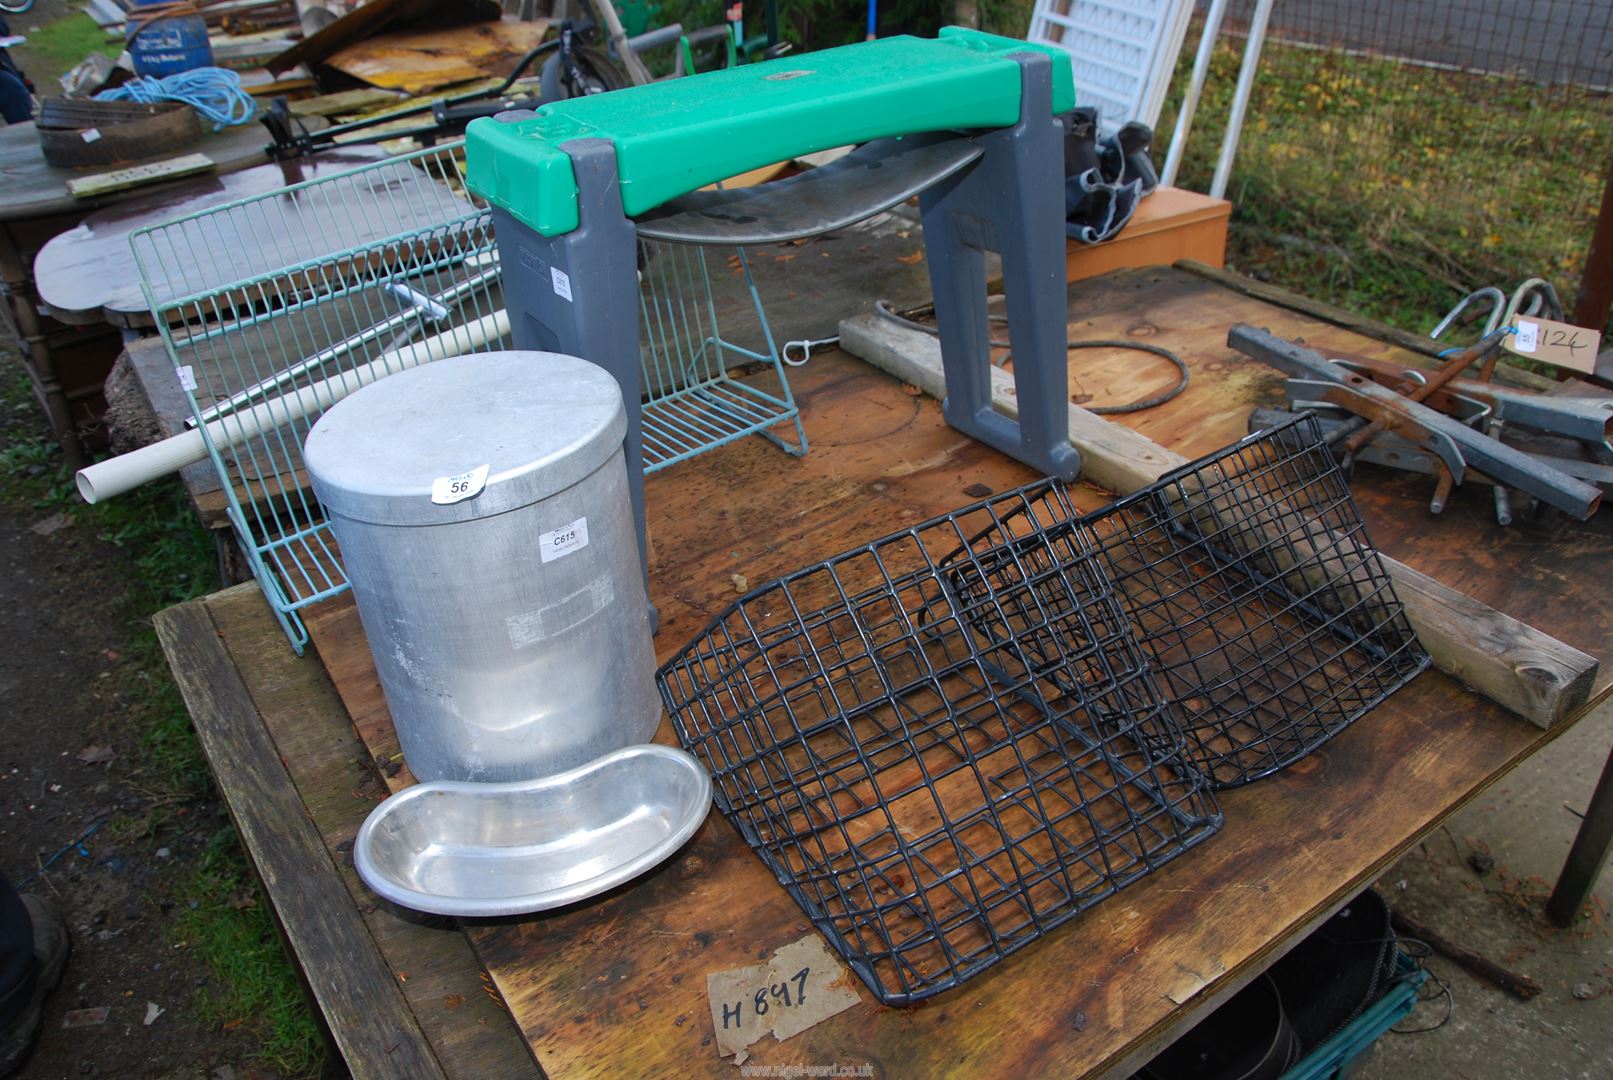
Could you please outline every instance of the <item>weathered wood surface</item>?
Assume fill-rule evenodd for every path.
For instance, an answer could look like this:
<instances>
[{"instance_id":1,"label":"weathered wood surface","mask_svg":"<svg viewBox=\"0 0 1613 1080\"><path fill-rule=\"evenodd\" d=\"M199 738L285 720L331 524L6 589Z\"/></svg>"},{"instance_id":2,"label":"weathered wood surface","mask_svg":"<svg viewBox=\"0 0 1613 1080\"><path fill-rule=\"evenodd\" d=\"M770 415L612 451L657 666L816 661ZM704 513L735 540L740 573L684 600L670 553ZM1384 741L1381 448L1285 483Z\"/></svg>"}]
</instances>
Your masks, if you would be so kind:
<instances>
[{"instance_id":1,"label":"weathered wood surface","mask_svg":"<svg viewBox=\"0 0 1613 1080\"><path fill-rule=\"evenodd\" d=\"M877 1009L870 1000L787 1043L753 1047L760 1062L874 1062L880 1075L929 1075L944 1071L1124 1075L1199 1015L1244 983L1443 818L1547 738L1438 674L1428 674L1295 768L1222 798L1228 824L1222 834L965 986L912 1010ZM962 489L978 482L999 491L1032 475L943 426L937 405L833 352L792 374L814 444L806 459L792 459L754 439L651 477L647 494L655 559L651 588L664 620L657 646L663 657L686 641L735 596L734 574L756 583L968 500ZM466 928L546 1072L553 1076L729 1074L715 1053L704 990L706 972L742 965L808 932L807 920L725 822L714 815L678 857L641 881L599 900L544 916ZM310 620L314 638L371 751L393 752L382 700L349 603L332 602ZM1240 409L1230 407L1209 433L1176 419L1176 442L1221 444L1242 433ZM1158 295L1131 280L1117 292L1159 320ZM1608 628L1581 613L1572 618L1608 652ZM1232 366L1221 344L1194 360ZM1209 334L1220 313L1193 312ZM1088 489L1079 499L1095 506L1106 496Z\"/></svg>"},{"instance_id":2,"label":"weathered wood surface","mask_svg":"<svg viewBox=\"0 0 1613 1080\"><path fill-rule=\"evenodd\" d=\"M1228 823L1221 834L963 987L913 1009L891 1010L864 1003L784 1044L753 1047L762 1063L872 1062L881 1076L977 1071L983 1075L1126 1075L1171 1037L1242 985L1447 815L1556 733L1532 729L1438 674L1430 672L1294 768L1221 799ZM793 460L760 440L747 440L652 476L647 486L662 657L689 640L736 595L736 573L752 585L972 499L965 487L1007 488L1032 474L945 427L936 404L843 355L828 351L792 374L813 445L807 458ZM733 1075L714 1050L703 974L746 964L809 931L808 921L726 823L714 814L684 851L651 875L597 900L543 916L465 927L536 1056L550 1076ZM1485 499L1456 497L1444 521L1427 516L1425 489L1371 470L1356 491L1379 545L1403 559L1604 659L1613 653L1613 621L1594 587L1613 545L1599 523L1543 522L1494 537L1498 553L1475 564L1468 552L1484 544ZM1276 376L1225 349L1225 327L1237 318L1370 355L1389 347L1309 318L1226 293L1184 273L1152 270L1094 280L1074 291L1084 336L1113 338L1129 331L1179 350L1194 369L1194 385L1175 403L1132 420L1140 431L1188 457L1240 437L1249 406L1275 397ZM391 755L397 746L351 602L341 598L309 613L315 643L370 753ZM1162 375L1129 356L1084 353L1076 365L1085 392L1105 401L1128 400ZM1078 491L1083 508L1102 503L1103 492Z\"/></svg>"},{"instance_id":3,"label":"weathered wood surface","mask_svg":"<svg viewBox=\"0 0 1613 1080\"><path fill-rule=\"evenodd\" d=\"M1175 264L1175 268L1196 275L1225 288L1314 318L1426 357L1436 357L1446 347L1423 335L1387 325L1343 308L1306 297L1277 285L1259 281L1199 260L1183 259ZM1501 380L1543 391L1552 388L1553 380L1515 366L1503 359L1498 366Z\"/></svg>"},{"instance_id":4,"label":"weathered wood surface","mask_svg":"<svg viewBox=\"0 0 1613 1080\"><path fill-rule=\"evenodd\" d=\"M1488 607L1387 556L1384 560L1409 617L1439 668L1540 727L1552 727L1587 701L1599 666L1594 658L1517 619ZM1188 460L1119 422L1112 422L1073 404L1068 409L1070 439L1082 453L1082 476L1124 494L1140 489ZM935 398L945 396L945 382L938 338L874 313L850 318L841 324L842 346L888 373L913 383ZM1005 412L1017 416L1012 375L996 367L991 370L993 402ZM1072 384L1084 377L1085 371L1071 371Z\"/></svg>"},{"instance_id":5,"label":"weathered wood surface","mask_svg":"<svg viewBox=\"0 0 1613 1080\"><path fill-rule=\"evenodd\" d=\"M447 28L390 32L354 43L327 57L326 65L375 86L418 94L481 77L507 73L524 54L541 43L550 31L547 18L526 23L508 17L499 21Z\"/></svg>"},{"instance_id":6,"label":"weathered wood surface","mask_svg":"<svg viewBox=\"0 0 1613 1080\"><path fill-rule=\"evenodd\" d=\"M185 429L184 418L190 415L189 407L165 345L160 337L145 337L129 343L119 361L129 366L135 377L133 382L144 398L160 436L166 438L182 433ZM228 529L228 502L211 459L205 459L182 468L180 475L199 520L207 529Z\"/></svg>"},{"instance_id":7,"label":"weathered wood surface","mask_svg":"<svg viewBox=\"0 0 1613 1080\"><path fill-rule=\"evenodd\" d=\"M222 719L230 727L230 738L209 740L206 748L221 787L230 792L249 781L233 765L240 747L266 732L279 759L249 778L261 786L237 793L262 802L273 799L290 814L284 822L310 822L322 846L291 866L275 864L279 848L256 843L250 849L261 876L294 879L301 893L317 897L320 920L361 921L370 942L354 936L320 946L352 951L314 951L302 955L311 984L327 966L354 966L354 977L373 978L356 999L343 998L340 1012L325 1014L334 1032L343 1021L370 1028L384 1047L367 1059L347 1061L355 1075L405 1077L436 1075L498 1080L541 1075L499 1000L489 991L470 946L454 924L404 911L375 898L359 881L348 854L359 826L381 796L366 750L356 737L319 661L293 655L254 585L244 585L161 615L186 645L169 654L197 678L215 670L219 655L250 697ZM407 1016L372 1007L400 994L416 1028L410 1029ZM309 913L295 906L284 910L275 896L277 912L290 930ZM426 1058L433 1058L441 1073L411 1071ZM385 967L372 971L369 962L378 958ZM273 817L259 824L285 827Z\"/></svg>"}]
</instances>

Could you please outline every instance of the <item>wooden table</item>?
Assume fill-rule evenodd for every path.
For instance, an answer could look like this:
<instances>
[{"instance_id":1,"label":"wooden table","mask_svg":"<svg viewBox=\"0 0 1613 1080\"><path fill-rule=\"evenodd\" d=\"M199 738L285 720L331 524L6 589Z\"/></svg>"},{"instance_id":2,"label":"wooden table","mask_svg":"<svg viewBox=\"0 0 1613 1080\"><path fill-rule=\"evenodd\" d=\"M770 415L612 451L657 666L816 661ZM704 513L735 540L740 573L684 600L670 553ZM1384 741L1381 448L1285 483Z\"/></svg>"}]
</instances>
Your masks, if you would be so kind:
<instances>
[{"instance_id":1,"label":"wooden table","mask_svg":"<svg viewBox=\"0 0 1613 1080\"><path fill-rule=\"evenodd\" d=\"M721 817L714 814L680 854L646 877L598 899L540 917L449 924L378 904L349 869L353 833L385 787L407 782L407 770L379 782L368 763L397 749L352 606L342 597L310 613L318 657L293 658L259 597L247 585L161 613L158 628L227 801L348 1064L358 1076L524 1076L585 1076L734 1075L715 1052L704 975L745 964L807 934L810 923ZM1222 796L1226 825L1218 835L959 988L907 1010L862 1003L781 1045L765 1039L751 1049L759 1063L872 1063L876 1075L1126 1075L1249 981L1449 815L1562 730L1542 732L1430 671L1306 759L1277 776ZM999 490L1031 478L1029 471L943 426L938 407L857 361L830 351L791 375L813 446L803 460L751 439L650 477L647 492L662 657L677 649L734 597L734 573L755 583L967 501L972 484ZM1604 660L1613 657L1613 600L1596 586L1613 550L1613 524L1552 519L1508 531L1493 524L1487 492L1459 490L1442 518L1429 517L1425 484L1363 467L1356 493L1383 550ZM1240 319L1346 352L1406 356L1381 341L1170 269L1108 275L1071 288L1077 337L1136 337L1176 348L1193 368L1193 385L1171 404L1127 419L1159 442L1194 456L1241 436L1249 409L1279 396L1276 374L1227 350L1225 328ZM1100 402L1129 399L1156 374L1125 354L1083 353L1071 381ZM1103 492L1080 490L1083 508L1104 501ZM1613 690L1605 669L1590 704Z\"/></svg>"},{"instance_id":2,"label":"wooden table","mask_svg":"<svg viewBox=\"0 0 1613 1080\"><path fill-rule=\"evenodd\" d=\"M33 258L52 237L76 225L87 213L153 192L171 190L182 181L79 199L67 193L66 182L85 173L46 164L33 123L0 126L0 285L7 296L6 313L22 346L23 361L55 435L61 442L70 467L77 468L87 460L80 432L98 412L100 386L119 350L120 336L108 326L73 327L41 314L32 271ZM217 174L226 174L266 160L267 133L255 122L208 135L185 150L204 153L215 162ZM323 127L327 121L311 117L310 123Z\"/></svg>"}]
</instances>

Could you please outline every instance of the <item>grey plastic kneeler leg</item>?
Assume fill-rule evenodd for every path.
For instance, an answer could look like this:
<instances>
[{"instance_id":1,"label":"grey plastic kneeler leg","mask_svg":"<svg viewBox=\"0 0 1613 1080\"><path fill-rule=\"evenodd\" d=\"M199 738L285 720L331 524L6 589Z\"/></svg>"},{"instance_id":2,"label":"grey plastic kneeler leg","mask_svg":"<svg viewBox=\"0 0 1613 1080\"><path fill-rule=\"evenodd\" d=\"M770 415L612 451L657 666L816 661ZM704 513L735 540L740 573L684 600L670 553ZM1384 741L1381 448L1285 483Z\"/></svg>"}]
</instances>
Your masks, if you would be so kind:
<instances>
[{"instance_id":1,"label":"grey plastic kneeler leg","mask_svg":"<svg viewBox=\"0 0 1613 1080\"><path fill-rule=\"evenodd\" d=\"M568 141L562 148L572 159L579 192L579 227L566 234L546 238L495 206L492 215L503 274L503 291L514 345L520 349L558 352L581 357L610 371L622 389L628 424L624 447L630 493L646 581L648 553L644 503L636 230L621 208L614 148L606 139Z\"/></svg>"},{"instance_id":2,"label":"grey plastic kneeler leg","mask_svg":"<svg viewBox=\"0 0 1613 1080\"><path fill-rule=\"evenodd\" d=\"M1080 456L1068 441L1067 313L1064 228L1063 123L1051 114L1051 61L1043 55L1020 55L1022 116L1018 125L974 137L986 152L976 166L925 191L919 198L947 390L943 413L951 426L1053 476L1072 481L1079 472ZM986 308L985 251L1000 253L1005 284L1018 411L1018 424L992 409L990 387L990 325Z\"/></svg>"}]
</instances>

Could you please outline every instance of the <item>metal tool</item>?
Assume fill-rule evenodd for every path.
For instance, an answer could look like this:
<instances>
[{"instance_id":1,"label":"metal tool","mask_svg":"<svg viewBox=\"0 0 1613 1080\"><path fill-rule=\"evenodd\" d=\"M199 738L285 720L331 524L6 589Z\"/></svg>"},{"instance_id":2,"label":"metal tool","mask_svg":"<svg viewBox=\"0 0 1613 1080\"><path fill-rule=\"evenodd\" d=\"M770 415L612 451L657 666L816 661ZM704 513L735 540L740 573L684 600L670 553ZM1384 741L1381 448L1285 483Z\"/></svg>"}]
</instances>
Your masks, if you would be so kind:
<instances>
[{"instance_id":1,"label":"metal tool","mask_svg":"<svg viewBox=\"0 0 1613 1080\"><path fill-rule=\"evenodd\" d=\"M1613 399L1585 397L1556 397L1504 386L1494 382L1456 376L1424 400L1431 407L1473 425L1472 406L1480 406L1501 421L1548 434L1572 438L1585 444L1601 460L1613 462L1613 445L1609 445L1613 427ZM1427 372L1378 359L1350 355L1332 356L1332 362L1391 388L1408 379L1425 379Z\"/></svg>"},{"instance_id":2,"label":"metal tool","mask_svg":"<svg viewBox=\"0 0 1613 1080\"><path fill-rule=\"evenodd\" d=\"M1358 462L1374 464L1436 478L1443 473L1443 464L1433 453L1393 433L1384 433L1355 455ZM1547 466L1601 488L1605 494L1613 492L1613 466L1561 456L1546 449L1535 449L1536 441L1527 433L1503 426L1503 432L1509 443ZM1333 408L1321 407L1296 393L1289 402L1290 409L1255 408L1250 414L1247 427L1252 434L1287 423L1303 412L1311 410L1326 437L1351 424L1354 417ZM1494 485L1495 481L1475 470L1464 476L1464 482Z\"/></svg>"},{"instance_id":3,"label":"metal tool","mask_svg":"<svg viewBox=\"0 0 1613 1080\"><path fill-rule=\"evenodd\" d=\"M1437 340L1458 320L1469 305L1476 301L1488 299L1491 303L1491 312L1480 337L1487 337L1502 326L1502 317L1507 301L1505 294L1496 286L1488 286L1471 292L1455 305L1436 325L1429 333L1430 339Z\"/></svg>"},{"instance_id":4,"label":"metal tool","mask_svg":"<svg viewBox=\"0 0 1613 1080\"><path fill-rule=\"evenodd\" d=\"M706 818L711 806L711 780L692 756L671 746L643 744L621 749L571 770L539 780L491 784L444 781L419 784L389 797L367 817L353 845L354 866L367 885L386 899L415 910L460 917L506 916L551 909L598 895L651 869L679 849Z\"/></svg>"},{"instance_id":5,"label":"metal tool","mask_svg":"<svg viewBox=\"0 0 1613 1080\"><path fill-rule=\"evenodd\" d=\"M1446 470L1434 501L1442 506L1449 487L1459 483L1469 466L1583 520L1588 520L1600 505L1602 491L1488 437L1461 422L1385 388L1370 379L1331 362L1318 353L1246 324L1237 324L1228 334L1229 347L1290 374L1308 400L1328 403L1405 435L1410 441L1435 454Z\"/></svg>"},{"instance_id":6,"label":"metal tool","mask_svg":"<svg viewBox=\"0 0 1613 1080\"><path fill-rule=\"evenodd\" d=\"M1411 402L1420 403L1428 399L1473 363L1483 361L1501 349L1502 337L1500 332L1486 337L1477 344L1454 355L1437 369L1414 379L1408 378L1393 389ZM1405 421L1395 413L1386 413L1369 420L1363 419L1356 428L1340 441L1346 469L1351 456L1380 433L1402 425Z\"/></svg>"}]
</instances>

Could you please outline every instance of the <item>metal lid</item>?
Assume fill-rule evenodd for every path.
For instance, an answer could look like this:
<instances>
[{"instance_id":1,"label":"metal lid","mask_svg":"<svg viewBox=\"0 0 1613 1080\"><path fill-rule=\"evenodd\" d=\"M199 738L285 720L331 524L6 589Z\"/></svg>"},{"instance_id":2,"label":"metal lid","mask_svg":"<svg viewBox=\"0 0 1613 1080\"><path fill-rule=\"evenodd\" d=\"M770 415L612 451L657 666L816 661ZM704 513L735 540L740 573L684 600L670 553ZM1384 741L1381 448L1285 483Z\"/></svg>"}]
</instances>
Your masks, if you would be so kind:
<instances>
[{"instance_id":1,"label":"metal lid","mask_svg":"<svg viewBox=\"0 0 1613 1080\"><path fill-rule=\"evenodd\" d=\"M557 353L509 351L448 358L388 376L339 401L320 418L306 438L304 456L315 493L331 514L380 525L433 525L484 518L535 503L576 484L609 460L625 436L626 420L620 388L608 371L577 357Z\"/></svg>"}]
</instances>

